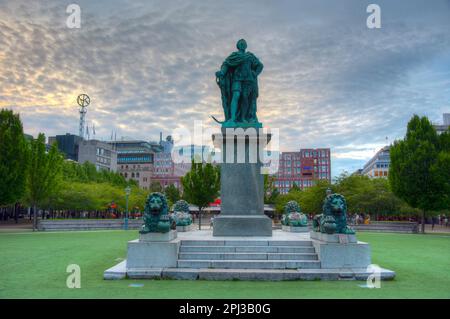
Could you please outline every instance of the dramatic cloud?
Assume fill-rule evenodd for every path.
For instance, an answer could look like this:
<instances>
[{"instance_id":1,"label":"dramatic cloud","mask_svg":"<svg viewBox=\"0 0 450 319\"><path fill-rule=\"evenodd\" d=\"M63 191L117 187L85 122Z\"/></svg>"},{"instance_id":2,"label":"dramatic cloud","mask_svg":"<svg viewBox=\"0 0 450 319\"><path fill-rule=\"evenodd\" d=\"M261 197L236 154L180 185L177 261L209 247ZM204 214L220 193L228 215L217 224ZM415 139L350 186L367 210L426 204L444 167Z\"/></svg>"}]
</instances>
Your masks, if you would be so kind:
<instances>
[{"instance_id":1,"label":"dramatic cloud","mask_svg":"<svg viewBox=\"0 0 450 319\"><path fill-rule=\"evenodd\" d=\"M280 129L280 146L282 151L292 151L304 147L331 147L333 156L332 169L335 176L343 170L353 171L360 167L382 146L403 135L407 121L415 113L429 116L432 121L441 121L441 114L450 108L450 1L377 1L382 10L382 29L366 28L366 8L370 1L194 1L75 1L82 9L81 29L66 28L66 7L73 1L0 1L0 106L20 111L27 133L44 132L48 135L77 132L78 122L76 96L81 93L90 94L92 102L87 115L88 124L95 124L97 138L109 139L113 130L119 137L157 139L161 130L167 135L177 128L192 128L194 121L203 121L207 128L216 127L209 116L222 117L219 89L215 84L214 73L228 54L235 49L235 41L243 37L266 67L260 77L259 119L266 125Z\"/></svg>"}]
</instances>

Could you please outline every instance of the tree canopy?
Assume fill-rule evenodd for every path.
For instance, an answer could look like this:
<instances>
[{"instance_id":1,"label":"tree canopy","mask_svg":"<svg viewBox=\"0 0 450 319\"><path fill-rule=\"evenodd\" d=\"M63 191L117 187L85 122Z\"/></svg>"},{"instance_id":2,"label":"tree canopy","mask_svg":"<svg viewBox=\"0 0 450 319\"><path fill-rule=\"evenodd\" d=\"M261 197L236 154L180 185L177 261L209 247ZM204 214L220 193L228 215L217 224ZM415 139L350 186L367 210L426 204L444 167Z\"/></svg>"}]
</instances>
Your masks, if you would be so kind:
<instances>
[{"instance_id":1,"label":"tree canopy","mask_svg":"<svg viewBox=\"0 0 450 319\"><path fill-rule=\"evenodd\" d=\"M428 118L414 115L408 123L406 135L404 139L395 141L390 150L391 163L389 173L389 179L393 192L412 207L422 210L422 232L424 232L424 222L426 213L433 210L448 209L450 206L450 151L449 134L448 132L438 135Z\"/></svg>"},{"instance_id":2,"label":"tree canopy","mask_svg":"<svg viewBox=\"0 0 450 319\"><path fill-rule=\"evenodd\" d=\"M25 193L26 178L28 163L28 146L24 136L22 124L18 114L14 114L13 111L2 109L0 112L0 206L13 204L19 201Z\"/></svg>"},{"instance_id":3,"label":"tree canopy","mask_svg":"<svg viewBox=\"0 0 450 319\"><path fill-rule=\"evenodd\" d=\"M209 163L195 163L193 159L191 169L181 180L183 187L183 198L188 202L198 206L199 208L199 218L201 218L202 209L206 207L211 203L219 196L220 186L220 169Z\"/></svg>"}]
</instances>

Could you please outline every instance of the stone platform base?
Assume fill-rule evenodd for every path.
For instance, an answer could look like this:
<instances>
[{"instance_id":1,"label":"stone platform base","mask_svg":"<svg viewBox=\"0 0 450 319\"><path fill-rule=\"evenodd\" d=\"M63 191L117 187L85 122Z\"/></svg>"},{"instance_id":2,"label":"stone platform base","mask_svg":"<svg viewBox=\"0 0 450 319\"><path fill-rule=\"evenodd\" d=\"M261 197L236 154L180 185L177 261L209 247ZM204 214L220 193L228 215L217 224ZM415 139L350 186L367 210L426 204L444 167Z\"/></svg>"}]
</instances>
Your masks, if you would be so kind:
<instances>
[{"instance_id":1,"label":"stone platform base","mask_svg":"<svg viewBox=\"0 0 450 319\"><path fill-rule=\"evenodd\" d=\"M154 268L135 270L126 270L126 264L123 262L107 270L104 274L104 280L110 280L123 279L127 277L133 279L165 279L188 280L226 280L273 281L296 280L360 280L365 281L372 273L367 271L367 268L342 269L298 269L294 270L284 269L216 269L200 268L196 269L182 268ZM380 280L392 280L395 276L395 272L387 269L379 268Z\"/></svg>"},{"instance_id":2,"label":"stone platform base","mask_svg":"<svg viewBox=\"0 0 450 319\"><path fill-rule=\"evenodd\" d=\"M264 215L220 215L215 217L213 223L213 236L272 236L272 220Z\"/></svg>"},{"instance_id":3,"label":"stone platform base","mask_svg":"<svg viewBox=\"0 0 450 319\"><path fill-rule=\"evenodd\" d=\"M309 232L310 230L308 226L300 227L296 226L298 227L282 225L282 230L288 232L302 233Z\"/></svg>"},{"instance_id":4,"label":"stone platform base","mask_svg":"<svg viewBox=\"0 0 450 319\"><path fill-rule=\"evenodd\" d=\"M126 278L147 279L158 278L195 280L199 279L210 280L266 280L270 281L285 280L366 280L371 275L379 275L381 280L387 280L395 277L395 272L385 269L371 270L370 247L367 243L360 242L343 244L322 241L311 239L309 233L292 233L274 229L272 237L260 236L250 238L246 236L213 236L210 230L179 233L177 238L167 242L154 241L142 242L136 240L128 242L128 259L105 271L103 279L119 279Z\"/></svg>"}]
</instances>

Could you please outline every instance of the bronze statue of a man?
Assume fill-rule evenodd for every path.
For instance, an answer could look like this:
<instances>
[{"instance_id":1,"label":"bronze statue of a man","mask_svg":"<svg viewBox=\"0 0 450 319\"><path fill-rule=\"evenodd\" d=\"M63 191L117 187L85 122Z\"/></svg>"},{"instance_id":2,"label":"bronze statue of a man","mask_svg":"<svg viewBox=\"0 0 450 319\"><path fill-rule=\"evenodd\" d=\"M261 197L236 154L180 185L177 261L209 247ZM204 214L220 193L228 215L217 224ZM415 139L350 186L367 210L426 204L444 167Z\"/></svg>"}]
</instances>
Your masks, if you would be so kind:
<instances>
[{"instance_id":1,"label":"bronze statue of a man","mask_svg":"<svg viewBox=\"0 0 450 319\"><path fill-rule=\"evenodd\" d=\"M219 122L226 126L233 127L243 123L258 126L259 124L256 114L256 100L258 96L258 87L257 78L263 69L263 65L255 55L250 52L246 52L247 45L246 40L242 39L237 42L237 47L238 51L234 52L227 57L223 63L220 70L216 72L216 81L221 90L222 104L225 115L225 122Z\"/></svg>"}]
</instances>

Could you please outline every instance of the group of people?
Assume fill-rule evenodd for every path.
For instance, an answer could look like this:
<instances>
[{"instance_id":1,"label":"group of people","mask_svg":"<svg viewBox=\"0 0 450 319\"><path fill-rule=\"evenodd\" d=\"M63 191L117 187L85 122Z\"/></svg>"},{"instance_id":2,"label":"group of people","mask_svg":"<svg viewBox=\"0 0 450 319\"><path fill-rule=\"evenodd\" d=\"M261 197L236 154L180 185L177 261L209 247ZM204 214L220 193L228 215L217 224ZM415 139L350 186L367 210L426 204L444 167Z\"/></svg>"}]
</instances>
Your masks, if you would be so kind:
<instances>
[{"instance_id":1,"label":"group of people","mask_svg":"<svg viewBox=\"0 0 450 319\"><path fill-rule=\"evenodd\" d=\"M449 220L448 216L443 214L440 214L432 218L432 229L434 229L435 224L439 224L441 226L449 227Z\"/></svg>"},{"instance_id":2,"label":"group of people","mask_svg":"<svg viewBox=\"0 0 450 319\"><path fill-rule=\"evenodd\" d=\"M357 214L354 214L350 220L353 223L351 224L357 225L362 224L366 225L370 224L370 215L368 214L362 214L360 215L356 213Z\"/></svg>"}]
</instances>

